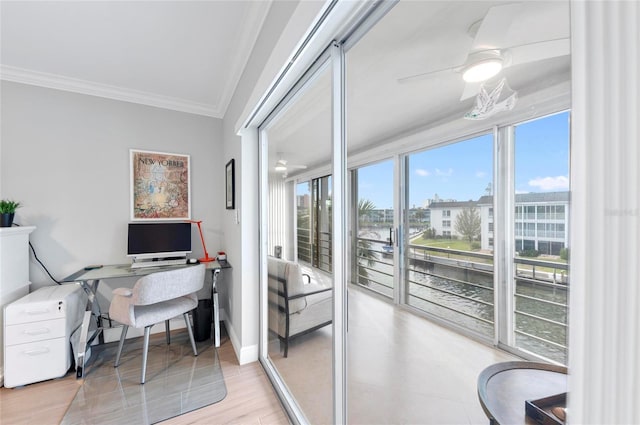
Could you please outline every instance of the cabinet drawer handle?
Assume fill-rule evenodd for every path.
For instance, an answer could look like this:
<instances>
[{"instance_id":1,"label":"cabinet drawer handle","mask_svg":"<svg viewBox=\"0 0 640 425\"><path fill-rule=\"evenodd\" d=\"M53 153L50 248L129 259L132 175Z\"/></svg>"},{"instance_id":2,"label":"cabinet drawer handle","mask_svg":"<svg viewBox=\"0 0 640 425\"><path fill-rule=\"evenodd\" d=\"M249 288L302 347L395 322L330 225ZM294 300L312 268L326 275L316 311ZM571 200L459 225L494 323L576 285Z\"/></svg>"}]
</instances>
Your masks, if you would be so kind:
<instances>
[{"instance_id":1,"label":"cabinet drawer handle","mask_svg":"<svg viewBox=\"0 0 640 425\"><path fill-rule=\"evenodd\" d=\"M22 332L27 335L38 335L45 334L50 332L50 329L46 328L41 328L37 329L33 329L25 330Z\"/></svg>"},{"instance_id":2,"label":"cabinet drawer handle","mask_svg":"<svg viewBox=\"0 0 640 425\"><path fill-rule=\"evenodd\" d=\"M34 349L25 351L22 353L30 356L34 356L48 353L50 351L48 348L44 347L36 349Z\"/></svg>"}]
</instances>

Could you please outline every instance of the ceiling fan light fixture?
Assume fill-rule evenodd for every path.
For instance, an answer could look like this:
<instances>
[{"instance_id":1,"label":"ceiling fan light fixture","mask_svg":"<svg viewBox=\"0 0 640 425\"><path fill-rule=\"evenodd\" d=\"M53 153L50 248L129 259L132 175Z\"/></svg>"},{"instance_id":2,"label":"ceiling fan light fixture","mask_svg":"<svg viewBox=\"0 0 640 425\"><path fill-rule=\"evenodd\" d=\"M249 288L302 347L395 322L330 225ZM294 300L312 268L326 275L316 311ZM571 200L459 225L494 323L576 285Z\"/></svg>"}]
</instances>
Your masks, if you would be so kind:
<instances>
[{"instance_id":1,"label":"ceiling fan light fixture","mask_svg":"<svg viewBox=\"0 0 640 425\"><path fill-rule=\"evenodd\" d=\"M486 81L499 73L502 69L504 65L504 60L499 50L495 49L488 50L478 51L470 53L467 59L466 64L462 70L462 77L464 81L470 83Z\"/></svg>"},{"instance_id":2,"label":"ceiling fan light fixture","mask_svg":"<svg viewBox=\"0 0 640 425\"><path fill-rule=\"evenodd\" d=\"M287 171L287 166L280 163L278 163L275 167L275 171L281 172L286 171Z\"/></svg>"},{"instance_id":3,"label":"ceiling fan light fixture","mask_svg":"<svg viewBox=\"0 0 640 425\"><path fill-rule=\"evenodd\" d=\"M503 60L499 57L495 57L493 58L488 58L480 60L470 65L464 69L462 77L465 82L480 82L488 80L499 73L503 67Z\"/></svg>"}]
</instances>

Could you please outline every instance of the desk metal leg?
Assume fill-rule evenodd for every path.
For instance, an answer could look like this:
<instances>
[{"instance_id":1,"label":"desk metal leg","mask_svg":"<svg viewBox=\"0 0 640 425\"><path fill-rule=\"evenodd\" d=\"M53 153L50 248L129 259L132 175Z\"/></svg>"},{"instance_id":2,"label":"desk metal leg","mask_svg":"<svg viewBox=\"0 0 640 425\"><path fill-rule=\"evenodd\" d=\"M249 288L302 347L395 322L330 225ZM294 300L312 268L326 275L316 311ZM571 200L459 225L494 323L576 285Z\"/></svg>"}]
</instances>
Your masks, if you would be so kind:
<instances>
[{"instance_id":1,"label":"desk metal leg","mask_svg":"<svg viewBox=\"0 0 640 425\"><path fill-rule=\"evenodd\" d=\"M220 347L220 327L219 308L218 295L216 287L218 277L220 273L220 269L212 270L212 295L213 318L214 330L214 347Z\"/></svg>"},{"instance_id":2,"label":"desk metal leg","mask_svg":"<svg viewBox=\"0 0 640 425\"><path fill-rule=\"evenodd\" d=\"M85 364L88 358L87 351L95 338L99 336L99 341L103 343L102 324L102 319L99 304L96 296L99 280L83 281L79 282L81 286L88 296L87 306L84 315L80 330L80 335L77 348L76 367L76 378L83 378L85 371ZM96 330L90 331L92 318L95 318Z\"/></svg>"},{"instance_id":3,"label":"desk metal leg","mask_svg":"<svg viewBox=\"0 0 640 425\"><path fill-rule=\"evenodd\" d=\"M76 360L76 377L81 379L84 375L84 370L86 354L88 335L92 312L90 311L85 311L80 331L80 336L77 348L78 352Z\"/></svg>"},{"instance_id":4,"label":"desk metal leg","mask_svg":"<svg viewBox=\"0 0 640 425\"><path fill-rule=\"evenodd\" d=\"M214 343L215 347L220 347L220 329L219 312L218 293L214 291L213 298L214 320Z\"/></svg>"}]
</instances>

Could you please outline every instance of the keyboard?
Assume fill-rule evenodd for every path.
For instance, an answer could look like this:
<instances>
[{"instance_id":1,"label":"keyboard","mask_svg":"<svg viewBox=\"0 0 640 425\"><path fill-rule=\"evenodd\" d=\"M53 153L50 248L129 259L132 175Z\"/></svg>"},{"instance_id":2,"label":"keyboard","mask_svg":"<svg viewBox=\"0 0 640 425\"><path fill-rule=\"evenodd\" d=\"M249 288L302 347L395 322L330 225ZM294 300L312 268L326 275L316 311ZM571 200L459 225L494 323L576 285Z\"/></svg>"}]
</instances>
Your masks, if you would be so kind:
<instances>
[{"instance_id":1,"label":"keyboard","mask_svg":"<svg viewBox=\"0 0 640 425\"><path fill-rule=\"evenodd\" d=\"M179 265L183 265L187 263L187 258L182 258L178 259L161 260L155 261L149 261L133 262L130 267L133 269L147 267L157 267L166 266Z\"/></svg>"}]
</instances>

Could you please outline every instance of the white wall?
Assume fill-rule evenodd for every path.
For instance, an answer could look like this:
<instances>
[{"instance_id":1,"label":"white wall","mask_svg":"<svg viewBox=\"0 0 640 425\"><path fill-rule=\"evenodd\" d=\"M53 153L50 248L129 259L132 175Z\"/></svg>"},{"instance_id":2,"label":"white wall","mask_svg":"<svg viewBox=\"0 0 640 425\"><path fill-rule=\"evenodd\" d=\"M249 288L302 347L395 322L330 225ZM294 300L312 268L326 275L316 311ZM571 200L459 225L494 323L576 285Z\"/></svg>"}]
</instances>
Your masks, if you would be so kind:
<instances>
[{"instance_id":1,"label":"white wall","mask_svg":"<svg viewBox=\"0 0 640 425\"><path fill-rule=\"evenodd\" d=\"M256 360L258 351L258 166L257 138L246 137L243 144L237 130L237 121L246 119L248 111L252 109L284 66L325 1L288 1L273 3L223 121L215 119L118 101L2 81L2 127L0 151L0 197L20 200L25 206L18 211L16 222L38 226L31 239L40 257L56 278L62 278L88 264L126 262L126 224L129 220L129 149L133 148L190 154L192 166L192 217L202 220L208 250L212 255L219 250L226 251L233 268L222 273L220 285L222 315L241 363ZM224 165L233 157L236 162L236 210L226 210L224 206ZM32 261L29 276L36 287L53 284L37 264ZM194 255L202 254L194 228ZM107 287L100 292L106 296L110 292ZM111 287L127 283L113 281Z\"/></svg>"},{"instance_id":2,"label":"white wall","mask_svg":"<svg viewBox=\"0 0 640 425\"><path fill-rule=\"evenodd\" d=\"M331 10L335 20L322 24L299 56L294 56L329 5L329 0L307 0L299 1L273 2L252 53L223 121L224 149L225 162L234 157L236 161L236 180L239 202L237 212L227 211L223 218L225 229L224 243L234 270L225 274L233 278L221 288L223 308L226 312L225 322L240 362L257 361L258 353L259 321L259 280L260 276L259 249L259 166L258 135L255 127L288 91L305 70L330 43L339 27L346 25L369 2L340 2ZM258 113L251 121L252 128L242 129L254 112ZM274 84L281 74L283 79ZM289 64L288 72L282 73Z\"/></svg>"},{"instance_id":3,"label":"white wall","mask_svg":"<svg viewBox=\"0 0 640 425\"><path fill-rule=\"evenodd\" d=\"M124 102L3 81L1 87L1 118L0 197L19 200L24 205L17 212L15 221L20 224L37 226L30 238L40 258L56 278L60 279L89 264L129 263L126 254L127 224L130 218L129 148L191 154L191 181L192 217L203 220L203 229L208 251L213 254L222 246L224 171L223 157L219 154L222 144L222 120ZM31 288L54 284L32 259L30 266ZM203 253L195 225L192 239L195 256Z\"/></svg>"}]
</instances>

